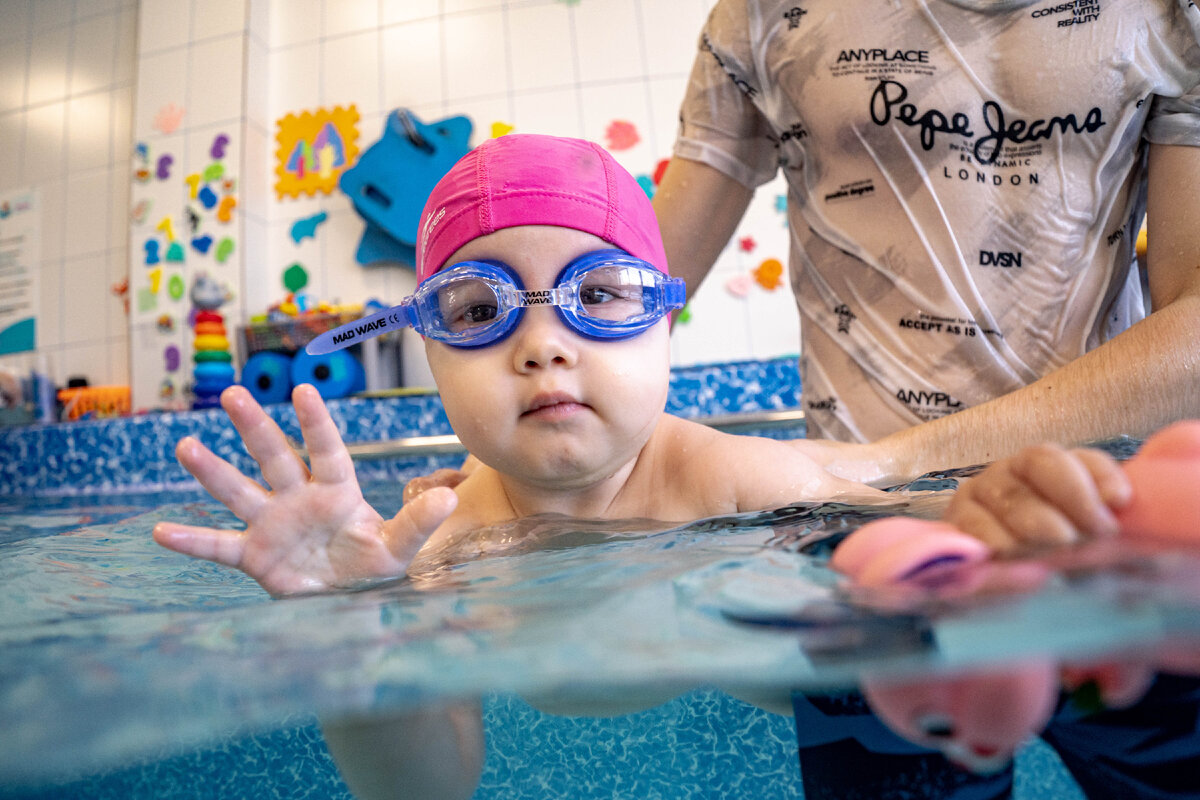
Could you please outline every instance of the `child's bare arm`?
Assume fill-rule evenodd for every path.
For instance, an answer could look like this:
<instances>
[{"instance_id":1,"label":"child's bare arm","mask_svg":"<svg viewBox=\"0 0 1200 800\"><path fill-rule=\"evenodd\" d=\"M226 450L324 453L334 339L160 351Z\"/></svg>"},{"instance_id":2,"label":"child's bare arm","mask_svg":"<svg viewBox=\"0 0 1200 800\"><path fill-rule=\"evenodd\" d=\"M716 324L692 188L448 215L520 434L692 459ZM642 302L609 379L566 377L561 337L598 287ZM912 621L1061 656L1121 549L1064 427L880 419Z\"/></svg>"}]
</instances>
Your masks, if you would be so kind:
<instances>
[{"instance_id":1,"label":"child's bare arm","mask_svg":"<svg viewBox=\"0 0 1200 800\"><path fill-rule=\"evenodd\" d=\"M1131 489L1128 479L1115 460L1101 451L1093 449L1065 449L1056 445L1045 444L1024 449L1016 455L993 463L977 476L964 482L951 500L944 517L946 521L981 540L998 552L1007 552L1022 546L1062 545L1090 538L1113 536L1119 531L1114 513L1130 501Z\"/></svg>"},{"instance_id":2,"label":"child's bare arm","mask_svg":"<svg viewBox=\"0 0 1200 800\"><path fill-rule=\"evenodd\" d=\"M402 508L393 519L385 520L363 499L350 457L316 389L304 384L296 389L292 398L310 457L311 468L292 450L284 434L243 387L233 386L222 394L221 402L272 489L268 490L188 436L175 449L180 462L216 498L247 524L245 530L223 530L161 522L154 528L154 538L163 547L244 570L274 596L352 586L367 580L401 576L418 550L454 508L458 500L451 489L432 489Z\"/></svg>"}]
</instances>

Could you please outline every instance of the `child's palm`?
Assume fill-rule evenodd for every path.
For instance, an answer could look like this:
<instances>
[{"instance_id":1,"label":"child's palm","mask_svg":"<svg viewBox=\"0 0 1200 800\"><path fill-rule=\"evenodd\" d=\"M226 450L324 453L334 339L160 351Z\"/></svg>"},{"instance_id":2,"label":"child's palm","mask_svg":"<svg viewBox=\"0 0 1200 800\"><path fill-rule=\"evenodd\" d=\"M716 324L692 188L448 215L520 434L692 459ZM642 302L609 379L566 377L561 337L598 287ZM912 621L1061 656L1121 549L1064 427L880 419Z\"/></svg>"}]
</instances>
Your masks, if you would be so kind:
<instances>
[{"instance_id":1,"label":"child's palm","mask_svg":"<svg viewBox=\"0 0 1200 800\"><path fill-rule=\"evenodd\" d=\"M177 457L211 494L247 524L245 531L225 530L160 523L154 533L156 541L173 550L242 569L274 595L345 588L367 580L401 576L414 555L455 506L452 490L432 491L405 506L393 519L385 521L362 497L351 459L315 389L299 386L293 399L311 459L311 469L293 452L281 430L240 386L229 389L221 400L272 490L268 491L190 437L178 444Z\"/></svg>"}]
</instances>

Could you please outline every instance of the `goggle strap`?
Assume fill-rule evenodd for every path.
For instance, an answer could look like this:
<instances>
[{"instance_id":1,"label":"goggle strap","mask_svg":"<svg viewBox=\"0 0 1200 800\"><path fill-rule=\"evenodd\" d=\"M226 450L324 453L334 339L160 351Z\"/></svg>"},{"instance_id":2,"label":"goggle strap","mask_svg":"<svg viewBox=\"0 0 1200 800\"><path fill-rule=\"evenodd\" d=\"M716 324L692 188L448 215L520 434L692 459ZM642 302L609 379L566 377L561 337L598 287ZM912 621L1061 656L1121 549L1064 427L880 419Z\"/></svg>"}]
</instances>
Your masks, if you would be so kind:
<instances>
[{"instance_id":1,"label":"goggle strap","mask_svg":"<svg viewBox=\"0 0 1200 800\"><path fill-rule=\"evenodd\" d=\"M371 337L377 336L389 331L415 326L415 316L410 304L405 302L366 317L360 318L319 335L309 342L305 349L308 355L322 355L349 347Z\"/></svg>"},{"instance_id":2,"label":"goggle strap","mask_svg":"<svg viewBox=\"0 0 1200 800\"><path fill-rule=\"evenodd\" d=\"M664 310L671 310L683 308L686 304L686 284L681 278L668 278L663 281L664 296Z\"/></svg>"}]
</instances>

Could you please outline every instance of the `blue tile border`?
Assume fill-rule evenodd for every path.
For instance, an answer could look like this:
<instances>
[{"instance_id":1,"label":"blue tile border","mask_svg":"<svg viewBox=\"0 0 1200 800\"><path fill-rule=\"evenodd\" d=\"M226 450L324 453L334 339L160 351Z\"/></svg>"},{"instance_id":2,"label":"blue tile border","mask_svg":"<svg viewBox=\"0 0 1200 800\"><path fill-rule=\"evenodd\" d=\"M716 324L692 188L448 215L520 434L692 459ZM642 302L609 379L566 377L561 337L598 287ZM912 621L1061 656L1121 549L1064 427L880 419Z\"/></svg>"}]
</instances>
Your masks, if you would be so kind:
<instances>
[{"instance_id":1,"label":"blue tile border","mask_svg":"<svg viewBox=\"0 0 1200 800\"><path fill-rule=\"evenodd\" d=\"M175 462L173 445L185 435L193 435L248 474L257 475L257 466L245 451L222 410L159 413L125 418L0 428L0 495L61 495L187 488L195 486L193 479ZM667 411L686 417L796 408L801 404L797 358L784 358L673 369ZM444 435L452 432L436 394L382 398L351 398L329 401L330 412L347 442L366 442L414 436ZM450 463L458 457L424 457L360 462L361 478L420 474ZM268 406L268 412L290 436L300 439L294 412L288 403Z\"/></svg>"}]
</instances>

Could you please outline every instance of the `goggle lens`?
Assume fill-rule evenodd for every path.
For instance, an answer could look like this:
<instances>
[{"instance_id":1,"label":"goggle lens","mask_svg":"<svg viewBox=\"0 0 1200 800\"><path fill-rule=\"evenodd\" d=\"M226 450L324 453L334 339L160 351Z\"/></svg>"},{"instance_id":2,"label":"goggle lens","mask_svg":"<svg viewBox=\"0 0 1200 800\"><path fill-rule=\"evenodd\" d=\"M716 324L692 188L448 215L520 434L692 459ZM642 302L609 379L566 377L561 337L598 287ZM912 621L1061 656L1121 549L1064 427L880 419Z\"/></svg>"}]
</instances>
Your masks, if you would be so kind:
<instances>
[{"instance_id":1,"label":"goggle lens","mask_svg":"<svg viewBox=\"0 0 1200 800\"><path fill-rule=\"evenodd\" d=\"M578 299L577 312L582 316L601 321L624 323L637 320L647 313L645 287L652 284L653 276L644 269L620 266L600 266L582 274L578 280Z\"/></svg>"},{"instance_id":2,"label":"goggle lens","mask_svg":"<svg viewBox=\"0 0 1200 800\"><path fill-rule=\"evenodd\" d=\"M450 281L436 290L434 295L442 326L448 332L457 335L463 335L484 330L496 324L503 315L508 313L508 309L502 311L502 287L486 279L475 277L469 277Z\"/></svg>"},{"instance_id":3,"label":"goggle lens","mask_svg":"<svg viewBox=\"0 0 1200 800\"><path fill-rule=\"evenodd\" d=\"M578 257L562 270L553 289L525 290L518 274L499 261L468 261L452 265L425 279L412 296L398 305L316 337L306 348L310 354L321 354L345 347L389 330L411 326L424 336L458 347L483 347L504 339L519 323L525 306L552 305L564 323L582 336L602 340L629 339L647 330L671 310L682 308L686 299L684 281L666 275L651 264L618 250L600 250Z\"/></svg>"}]
</instances>

